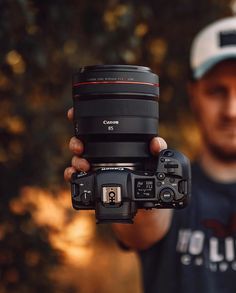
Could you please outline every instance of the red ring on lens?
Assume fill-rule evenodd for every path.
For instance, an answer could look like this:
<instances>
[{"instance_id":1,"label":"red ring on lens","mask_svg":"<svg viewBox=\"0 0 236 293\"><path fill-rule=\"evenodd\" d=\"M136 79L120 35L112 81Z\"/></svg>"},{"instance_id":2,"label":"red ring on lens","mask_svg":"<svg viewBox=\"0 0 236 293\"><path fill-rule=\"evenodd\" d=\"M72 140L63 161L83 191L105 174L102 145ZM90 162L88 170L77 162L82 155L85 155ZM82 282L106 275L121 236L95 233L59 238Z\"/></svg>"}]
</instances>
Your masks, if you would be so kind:
<instances>
[{"instance_id":1,"label":"red ring on lens","mask_svg":"<svg viewBox=\"0 0 236 293\"><path fill-rule=\"evenodd\" d=\"M76 87L83 85L100 84L133 84L148 85L152 86L159 87L159 84L157 83L142 82L138 82L132 81L134 82L128 81L93 81L89 82L79 82L74 84L73 86Z\"/></svg>"}]
</instances>

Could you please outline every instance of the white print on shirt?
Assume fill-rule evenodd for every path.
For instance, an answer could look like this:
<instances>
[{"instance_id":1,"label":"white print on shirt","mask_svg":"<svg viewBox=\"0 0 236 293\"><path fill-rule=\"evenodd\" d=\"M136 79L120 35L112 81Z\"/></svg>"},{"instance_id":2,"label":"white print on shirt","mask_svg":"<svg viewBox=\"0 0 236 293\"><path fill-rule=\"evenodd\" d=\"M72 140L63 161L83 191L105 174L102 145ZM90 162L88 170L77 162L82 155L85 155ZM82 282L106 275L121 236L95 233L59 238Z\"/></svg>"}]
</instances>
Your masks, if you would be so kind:
<instances>
[{"instance_id":1,"label":"white print on shirt","mask_svg":"<svg viewBox=\"0 0 236 293\"><path fill-rule=\"evenodd\" d=\"M236 238L229 236L225 238L219 238L214 236L207 238L203 231L197 230L193 231L189 229L180 229L178 236L176 251L180 254L180 260L183 265L206 266L210 271L215 272L217 271L224 272L230 269L236 271Z\"/></svg>"}]
</instances>

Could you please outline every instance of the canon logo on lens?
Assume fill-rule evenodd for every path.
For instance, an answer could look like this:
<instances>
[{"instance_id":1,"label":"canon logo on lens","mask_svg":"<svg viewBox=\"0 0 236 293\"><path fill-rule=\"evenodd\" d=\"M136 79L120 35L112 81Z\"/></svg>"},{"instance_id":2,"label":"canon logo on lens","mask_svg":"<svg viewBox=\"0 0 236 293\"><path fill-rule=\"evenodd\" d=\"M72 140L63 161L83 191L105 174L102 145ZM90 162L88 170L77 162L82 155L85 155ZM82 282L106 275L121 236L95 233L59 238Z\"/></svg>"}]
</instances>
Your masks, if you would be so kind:
<instances>
[{"instance_id":1,"label":"canon logo on lens","mask_svg":"<svg viewBox=\"0 0 236 293\"><path fill-rule=\"evenodd\" d=\"M118 125L119 123L119 121L113 121L103 120L103 124L106 125L112 125L110 124L114 125L114 124Z\"/></svg>"}]
</instances>

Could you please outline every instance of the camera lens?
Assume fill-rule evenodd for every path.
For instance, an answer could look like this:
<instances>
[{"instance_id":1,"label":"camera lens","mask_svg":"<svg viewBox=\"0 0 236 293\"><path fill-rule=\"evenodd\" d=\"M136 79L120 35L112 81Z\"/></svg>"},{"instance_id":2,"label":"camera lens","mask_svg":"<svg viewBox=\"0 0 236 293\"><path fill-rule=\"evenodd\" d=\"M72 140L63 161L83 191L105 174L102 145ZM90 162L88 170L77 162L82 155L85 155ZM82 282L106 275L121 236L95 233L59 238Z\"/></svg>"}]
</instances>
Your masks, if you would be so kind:
<instances>
[{"instance_id":1,"label":"camera lens","mask_svg":"<svg viewBox=\"0 0 236 293\"><path fill-rule=\"evenodd\" d=\"M158 76L152 72L149 68L140 66L120 65L100 65L83 67L74 75L73 82L74 117L75 135L81 139L84 143L85 148L84 157L88 159L94 166L97 164L127 164L139 162L143 163L151 157L149 150L149 142L151 138L157 135L158 117L158 99L159 93Z\"/></svg>"}]
</instances>

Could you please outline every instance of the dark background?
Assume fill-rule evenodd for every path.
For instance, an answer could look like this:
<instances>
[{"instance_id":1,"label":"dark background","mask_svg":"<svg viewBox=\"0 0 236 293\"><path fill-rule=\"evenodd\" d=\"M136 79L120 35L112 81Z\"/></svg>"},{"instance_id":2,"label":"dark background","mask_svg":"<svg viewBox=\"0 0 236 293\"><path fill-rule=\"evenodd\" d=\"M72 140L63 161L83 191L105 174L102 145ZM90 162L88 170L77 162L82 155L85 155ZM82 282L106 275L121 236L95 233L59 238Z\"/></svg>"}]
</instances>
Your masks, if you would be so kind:
<instances>
[{"instance_id":1,"label":"dark background","mask_svg":"<svg viewBox=\"0 0 236 293\"><path fill-rule=\"evenodd\" d=\"M195 33L206 24L218 18L232 14L233 1L213 0L176 0L172 1L156 0L149 1L141 0L130 1L112 0L89 1L85 0L54 1L32 0L0 0L0 183L0 293L11 292L85 292L141 292L138 261L133 253L120 252L113 240L109 225L95 227L93 213L77 213L71 209L69 187L63 180L63 169L70 164L71 155L68 149L69 138L73 135L72 125L67 121L66 112L72 104L71 93L71 77L78 67L85 65L100 64L137 64L151 67L160 77L161 94L160 103L160 134L168 141L169 146L178 148L194 159L199 141L199 136L190 111L185 87L188 77L188 59L190 43Z\"/></svg>"}]
</instances>

